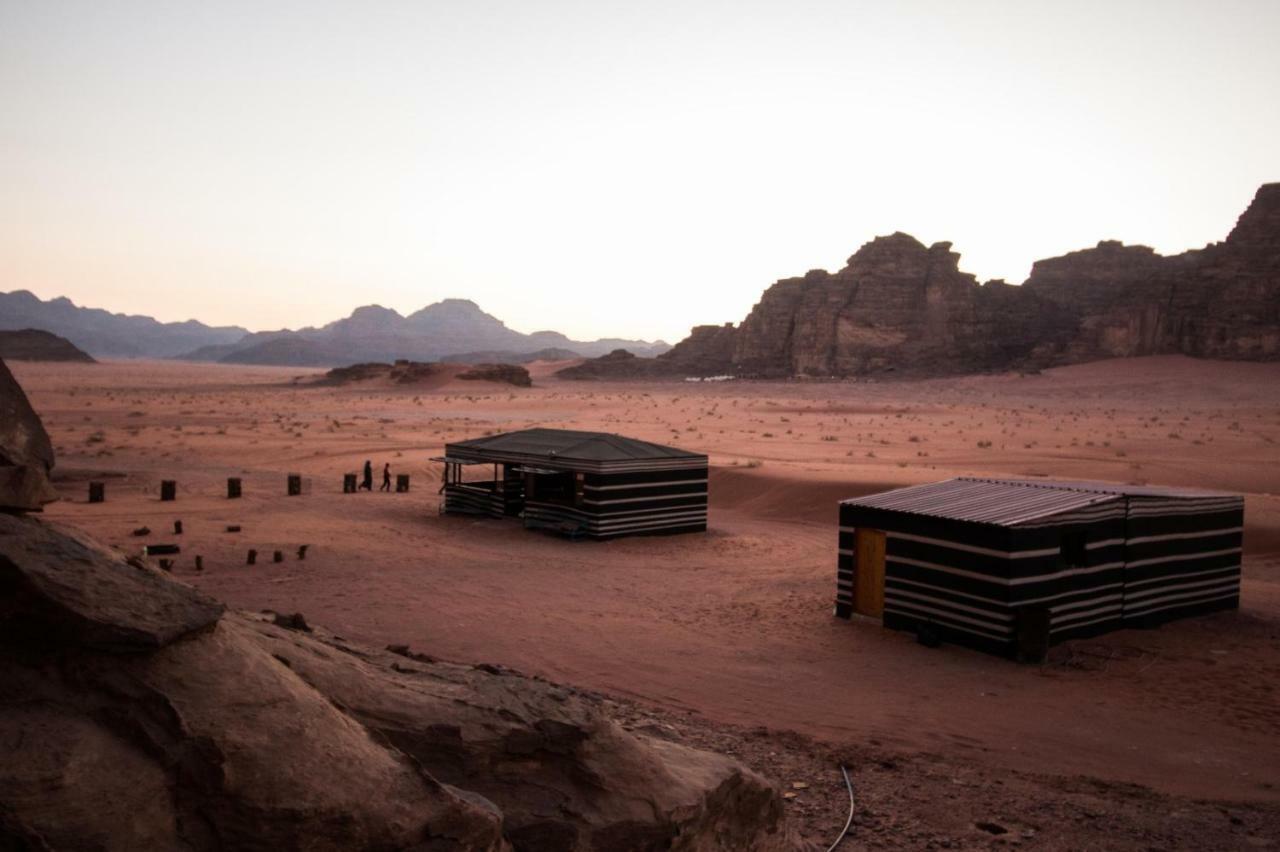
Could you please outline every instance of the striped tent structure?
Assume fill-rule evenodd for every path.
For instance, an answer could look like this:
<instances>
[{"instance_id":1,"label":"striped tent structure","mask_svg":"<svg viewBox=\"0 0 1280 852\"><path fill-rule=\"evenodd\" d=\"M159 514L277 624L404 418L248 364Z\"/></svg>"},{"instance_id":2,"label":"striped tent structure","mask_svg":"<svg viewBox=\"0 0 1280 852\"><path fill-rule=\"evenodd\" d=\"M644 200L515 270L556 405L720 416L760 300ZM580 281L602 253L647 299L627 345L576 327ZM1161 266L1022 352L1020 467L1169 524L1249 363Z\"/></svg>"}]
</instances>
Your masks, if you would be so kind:
<instances>
[{"instance_id":1,"label":"striped tent structure","mask_svg":"<svg viewBox=\"0 0 1280 852\"><path fill-rule=\"evenodd\" d=\"M841 505L835 615L848 618L854 613L882 617L884 627L921 632L1002 655L1020 654L1028 632L1041 634L1041 647L1070 638L1092 636L1124 627L1148 627L1183 617L1239 607L1244 502L1241 496L1203 490L1084 482L961 477L843 501Z\"/></svg>"},{"instance_id":2,"label":"striped tent structure","mask_svg":"<svg viewBox=\"0 0 1280 852\"><path fill-rule=\"evenodd\" d=\"M443 461L445 468L443 511L495 517L522 517L525 527L549 529L576 536L607 538L634 534L706 531L708 496L708 456L609 433L535 428L447 444ZM471 472L480 465L480 477Z\"/></svg>"}]
</instances>

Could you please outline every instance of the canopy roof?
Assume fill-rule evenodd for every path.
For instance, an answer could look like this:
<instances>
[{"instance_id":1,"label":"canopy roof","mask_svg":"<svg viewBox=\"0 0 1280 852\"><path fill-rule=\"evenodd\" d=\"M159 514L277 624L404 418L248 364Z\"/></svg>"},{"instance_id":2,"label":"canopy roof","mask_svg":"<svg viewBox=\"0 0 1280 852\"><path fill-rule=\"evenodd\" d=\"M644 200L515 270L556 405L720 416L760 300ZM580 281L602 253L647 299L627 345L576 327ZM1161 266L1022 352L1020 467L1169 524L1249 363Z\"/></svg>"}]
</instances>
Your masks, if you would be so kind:
<instances>
[{"instance_id":1,"label":"canopy roof","mask_svg":"<svg viewBox=\"0 0 1280 852\"><path fill-rule=\"evenodd\" d=\"M1207 490L1125 485L1098 482L975 478L963 477L915 486L842 501L846 505L880 509L970 522L1012 526L1070 511L1127 497L1156 497L1189 499L1231 496Z\"/></svg>"},{"instance_id":2,"label":"canopy roof","mask_svg":"<svg viewBox=\"0 0 1280 852\"><path fill-rule=\"evenodd\" d=\"M706 455L609 433L541 428L534 428L451 443L446 446L446 453L450 458L487 459L523 462L599 465L631 465L638 462L696 462L706 465Z\"/></svg>"}]
</instances>

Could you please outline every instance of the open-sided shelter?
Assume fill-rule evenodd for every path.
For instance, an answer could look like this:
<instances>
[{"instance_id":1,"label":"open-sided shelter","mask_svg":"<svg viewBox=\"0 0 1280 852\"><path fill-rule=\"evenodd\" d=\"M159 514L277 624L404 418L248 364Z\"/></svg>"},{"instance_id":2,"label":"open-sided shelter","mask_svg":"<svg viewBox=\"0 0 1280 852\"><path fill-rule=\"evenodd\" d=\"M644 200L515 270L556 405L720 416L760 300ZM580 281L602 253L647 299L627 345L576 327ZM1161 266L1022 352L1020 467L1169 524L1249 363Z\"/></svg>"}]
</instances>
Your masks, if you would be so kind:
<instances>
[{"instance_id":1,"label":"open-sided shelter","mask_svg":"<svg viewBox=\"0 0 1280 852\"><path fill-rule=\"evenodd\" d=\"M847 500L840 504L836 614L847 619L854 613L882 617L885 627L918 631L926 629L938 637L1001 654L1015 654L1028 630L1046 632L1045 645L1125 627L1148 627L1176 618L1238 607L1244 508L1241 496L1195 489L1116 485L1093 482L985 479L964 477Z\"/></svg>"},{"instance_id":2,"label":"open-sided shelter","mask_svg":"<svg viewBox=\"0 0 1280 852\"><path fill-rule=\"evenodd\" d=\"M641 533L672 533L706 530L708 493L708 456L609 433L535 428L447 444L445 450L444 511L523 519L526 526L600 538Z\"/></svg>"}]
</instances>

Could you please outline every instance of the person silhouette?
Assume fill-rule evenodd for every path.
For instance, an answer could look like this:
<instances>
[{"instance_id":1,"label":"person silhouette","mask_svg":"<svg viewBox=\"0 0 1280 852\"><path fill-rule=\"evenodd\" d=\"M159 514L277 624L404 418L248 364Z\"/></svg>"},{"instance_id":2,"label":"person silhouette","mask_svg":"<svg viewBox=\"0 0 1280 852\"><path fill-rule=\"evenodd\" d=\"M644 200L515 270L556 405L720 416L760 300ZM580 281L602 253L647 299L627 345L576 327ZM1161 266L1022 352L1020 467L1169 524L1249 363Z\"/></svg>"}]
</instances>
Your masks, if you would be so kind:
<instances>
[{"instance_id":1,"label":"person silhouette","mask_svg":"<svg viewBox=\"0 0 1280 852\"><path fill-rule=\"evenodd\" d=\"M391 488L391 476L389 463L385 463L382 475L382 484L379 491L385 491L390 492Z\"/></svg>"},{"instance_id":2,"label":"person silhouette","mask_svg":"<svg viewBox=\"0 0 1280 852\"><path fill-rule=\"evenodd\" d=\"M363 479L360 488L371 492L372 488L373 474L371 461L366 460L363 469Z\"/></svg>"}]
</instances>

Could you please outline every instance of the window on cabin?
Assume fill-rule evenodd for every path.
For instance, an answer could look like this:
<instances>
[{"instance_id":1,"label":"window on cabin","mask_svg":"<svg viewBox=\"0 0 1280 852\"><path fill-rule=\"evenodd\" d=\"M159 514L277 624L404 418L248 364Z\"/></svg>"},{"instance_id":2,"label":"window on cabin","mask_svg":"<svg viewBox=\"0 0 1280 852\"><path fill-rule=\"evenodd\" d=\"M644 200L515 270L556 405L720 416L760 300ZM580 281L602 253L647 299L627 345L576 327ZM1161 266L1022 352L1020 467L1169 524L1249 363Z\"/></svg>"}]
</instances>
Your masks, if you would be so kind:
<instances>
[{"instance_id":1,"label":"window on cabin","mask_svg":"<svg viewBox=\"0 0 1280 852\"><path fill-rule=\"evenodd\" d=\"M1061 558L1064 564L1070 567L1078 567L1087 565L1087 539L1085 531L1071 531L1063 534L1061 542Z\"/></svg>"}]
</instances>

